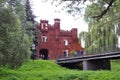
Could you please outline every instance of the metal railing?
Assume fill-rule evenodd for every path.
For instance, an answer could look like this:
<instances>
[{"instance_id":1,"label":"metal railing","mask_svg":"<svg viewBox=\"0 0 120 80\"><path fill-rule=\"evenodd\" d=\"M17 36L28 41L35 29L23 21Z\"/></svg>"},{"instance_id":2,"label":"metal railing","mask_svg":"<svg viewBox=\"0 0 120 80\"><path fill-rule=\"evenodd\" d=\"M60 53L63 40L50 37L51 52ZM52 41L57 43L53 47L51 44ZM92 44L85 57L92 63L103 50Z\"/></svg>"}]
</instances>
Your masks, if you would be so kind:
<instances>
[{"instance_id":1,"label":"metal railing","mask_svg":"<svg viewBox=\"0 0 120 80\"><path fill-rule=\"evenodd\" d=\"M111 45L107 46L104 46L99 48L95 48L90 50L86 50L87 55L91 55L100 54L109 53L115 51L119 51L120 49L120 45Z\"/></svg>"},{"instance_id":2,"label":"metal railing","mask_svg":"<svg viewBox=\"0 0 120 80\"><path fill-rule=\"evenodd\" d=\"M56 59L67 58L78 57L82 56L80 57L84 56L95 55L100 54L104 54L109 53L107 54L111 53L109 52L120 51L120 44L118 45L113 45L105 46L98 48L94 48L90 50L82 50L84 51L79 50L71 54L71 53L68 55L67 56L63 54L60 54L56 55Z\"/></svg>"}]
</instances>

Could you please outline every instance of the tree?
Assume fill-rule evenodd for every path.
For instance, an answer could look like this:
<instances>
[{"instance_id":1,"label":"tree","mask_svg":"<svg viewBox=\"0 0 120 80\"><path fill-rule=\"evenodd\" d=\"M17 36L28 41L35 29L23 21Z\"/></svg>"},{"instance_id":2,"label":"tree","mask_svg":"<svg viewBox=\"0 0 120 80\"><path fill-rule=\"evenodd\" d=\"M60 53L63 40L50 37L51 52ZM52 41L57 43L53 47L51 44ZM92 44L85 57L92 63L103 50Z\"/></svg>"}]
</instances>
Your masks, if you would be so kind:
<instances>
[{"instance_id":1,"label":"tree","mask_svg":"<svg viewBox=\"0 0 120 80\"><path fill-rule=\"evenodd\" d=\"M34 24L34 20L35 16L33 14L30 2L29 0L26 0L26 5L25 3L26 7L26 10L25 8L26 14L26 18L28 21L32 21Z\"/></svg>"},{"instance_id":2,"label":"tree","mask_svg":"<svg viewBox=\"0 0 120 80\"><path fill-rule=\"evenodd\" d=\"M90 5L88 4L99 3L100 5L100 7L104 7L103 11L102 9L100 13L93 16L91 17L93 18L97 18L98 20L104 16L109 10L116 1L117 0L96 0L98 1L94 0L77 0L79 1L73 0L54 0L51 2L52 4L56 2L59 4L56 4L56 6L63 5L63 6L62 10L66 10L66 11L74 16L79 15L80 17L83 10L84 8L85 10L86 6ZM66 4L64 6L64 3L68 3Z\"/></svg>"},{"instance_id":3,"label":"tree","mask_svg":"<svg viewBox=\"0 0 120 80\"><path fill-rule=\"evenodd\" d=\"M1 5L0 10L0 67L1 65L3 66L7 66L14 69L15 68L19 67L20 65L30 57L30 51L29 49L31 45L32 39L31 35L31 31L28 32L27 29L28 27L32 27L33 25L29 22L26 21L25 8L24 3L19 0L3 0L2 2L1 0L0 7Z\"/></svg>"},{"instance_id":4,"label":"tree","mask_svg":"<svg viewBox=\"0 0 120 80\"><path fill-rule=\"evenodd\" d=\"M120 6L118 5L120 2L119 0L114 1L114 4L112 4L112 7L107 11L108 12L104 14L104 18L101 14L101 18L100 16L98 21L98 18L93 18L93 16L98 14L107 7L104 6L105 4L104 1L99 2L101 1L99 1L91 4L92 5L87 6L85 13L85 15L88 15L84 17L86 18L85 19L89 26L89 29L87 34L91 35L90 36L90 38L86 38L85 43L86 41L86 47L88 50L92 50L96 48L97 50L97 52L104 51L106 51L106 49L112 50L118 46L115 45L118 45L118 40L119 32L116 31L119 31L120 26L118 25L120 22L120 16L119 16L120 14L118 9ZM102 4L103 2L104 4ZM91 45L88 45L89 44Z\"/></svg>"}]
</instances>

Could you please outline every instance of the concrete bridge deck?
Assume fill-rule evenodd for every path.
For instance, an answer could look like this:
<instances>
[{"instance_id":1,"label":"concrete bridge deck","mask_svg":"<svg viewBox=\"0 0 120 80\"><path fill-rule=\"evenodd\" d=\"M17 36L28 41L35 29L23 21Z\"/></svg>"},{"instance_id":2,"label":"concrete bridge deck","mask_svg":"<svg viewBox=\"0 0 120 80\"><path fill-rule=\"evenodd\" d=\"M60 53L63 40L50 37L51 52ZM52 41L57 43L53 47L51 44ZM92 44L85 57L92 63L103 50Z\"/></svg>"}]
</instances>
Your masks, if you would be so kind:
<instances>
[{"instance_id":1,"label":"concrete bridge deck","mask_svg":"<svg viewBox=\"0 0 120 80\"><path fill-rule=\"evenodd\" d=\"M120 59L120 50L114 50L116 51L107 52L99 54L89 55L80 56L76 57L66 58L57 59L56 62L58 64L65 67L72 68L79 68L80 66L79 67L80 63L82 65L82 69L85 70L100 70L98 69L110 70L111 69L110 62L111 59Z\"/></svg>"},{"instance_id":2,"label":"concrete bridge deck","mask_svg":"<svg viewBox=\"0 0 120 80\"><path fill-rule=\"evenodd\" d=\"M70 63L82 61L87 60L91 60L104 59L116 59L120 58L120 51L114 51L109 53L108 52L103 54L102 54L88 55L75 57L68 58L64 58L58 59L57 58L56 63L60 64L58 63Z\"/></svg>"}]
</instances>

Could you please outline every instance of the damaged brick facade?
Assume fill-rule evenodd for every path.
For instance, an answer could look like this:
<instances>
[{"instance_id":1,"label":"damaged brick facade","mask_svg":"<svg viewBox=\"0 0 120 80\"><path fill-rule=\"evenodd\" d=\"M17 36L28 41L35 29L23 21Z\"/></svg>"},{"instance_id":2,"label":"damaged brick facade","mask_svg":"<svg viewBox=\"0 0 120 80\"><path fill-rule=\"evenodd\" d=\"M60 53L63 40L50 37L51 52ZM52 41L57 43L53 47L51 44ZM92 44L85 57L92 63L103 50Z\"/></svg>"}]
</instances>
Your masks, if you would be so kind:
<instances>
[{"instance_id":1,"label":"damaged brick facade","mask_svg":"<svg viewBox=\"0 0 120 80\"><path fill-rule=\"evenodd\" d=\"M71 56L73 51L83 50L83 48L82 48L80 43L79 45L77 34L77 30L76 28L72 28L70 31L66 30L61 30L60 27L60 19L54 19L54 23L53 25L49 24L48 20L40 20L40 22L38 26L38 28L40 31L39 35L38 36L39 43L37 47L38 57L38 58L42 58L44 55L44 57L46 60L48 56L49 59L55 59L61 57L59 56L63 56L67 57Z\"/></svg>"}]
</instances>

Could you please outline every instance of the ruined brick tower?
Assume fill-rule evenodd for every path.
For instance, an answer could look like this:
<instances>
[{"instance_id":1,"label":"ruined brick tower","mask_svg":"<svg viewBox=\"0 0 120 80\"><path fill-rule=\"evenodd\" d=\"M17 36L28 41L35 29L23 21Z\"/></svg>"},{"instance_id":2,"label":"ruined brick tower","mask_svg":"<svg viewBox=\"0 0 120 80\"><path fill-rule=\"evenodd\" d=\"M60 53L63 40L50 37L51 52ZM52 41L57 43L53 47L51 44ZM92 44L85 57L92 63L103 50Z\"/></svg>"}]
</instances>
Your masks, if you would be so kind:
<instances>
[{"instance_id":1,"label":"ruined brick tower","mask_svg":"<svg viewBox=\"0 0 120 80\"><path fill-rule=\"evenodd\" d=\"M39 43L37 49L38 53L38 57L41 58L43 55L46 60L47 58L48 56L49 58L50 59L55 59L60 56L62 56L62 55L67 57L70 56L72 51L83 50L83 49L79 43L78 44L77 30L78 29L74 28L69 31L61 30L60 27L60 19L54 19L54 24L52 25L49 24L47 20L41 20L39 25L38 26L38 30L39 28L40 32L38 36Z\"/></svg>"}]
</instances>

